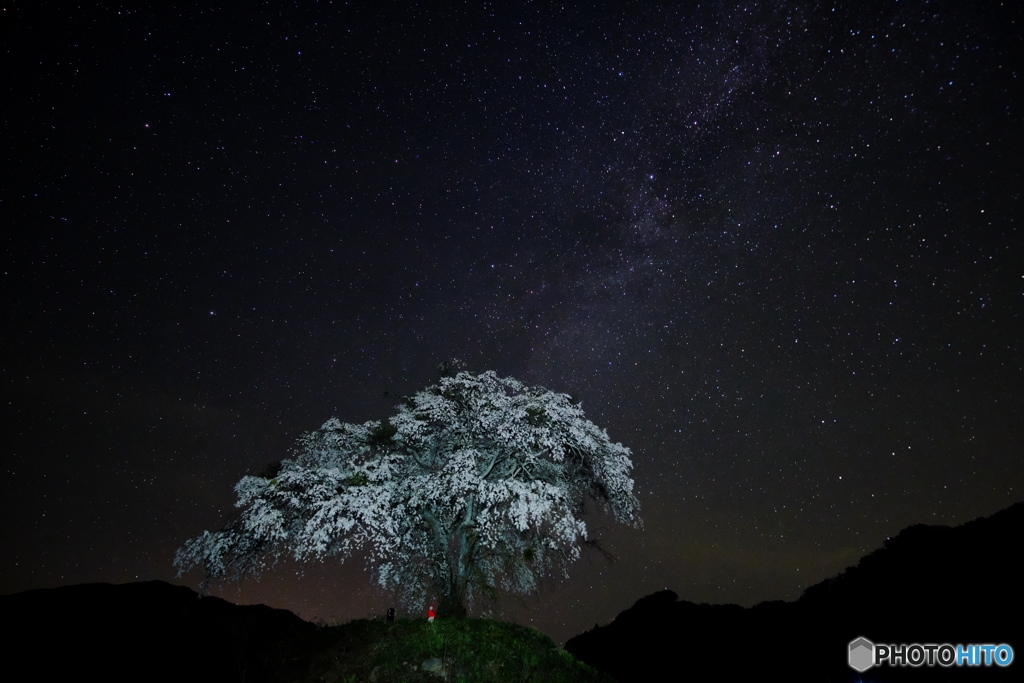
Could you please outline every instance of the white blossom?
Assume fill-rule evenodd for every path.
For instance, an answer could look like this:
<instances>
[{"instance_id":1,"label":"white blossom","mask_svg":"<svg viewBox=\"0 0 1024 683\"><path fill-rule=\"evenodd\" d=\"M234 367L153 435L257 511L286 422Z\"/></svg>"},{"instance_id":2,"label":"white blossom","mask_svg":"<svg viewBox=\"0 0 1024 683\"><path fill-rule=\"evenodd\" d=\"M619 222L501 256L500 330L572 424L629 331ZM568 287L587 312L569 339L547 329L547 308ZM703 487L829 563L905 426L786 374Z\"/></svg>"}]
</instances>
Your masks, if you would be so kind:
<instances>
[{"instance_id":1,"label":"white blossom","mask_svg":"<svg viewBox=\"0 0 1024 683\"><path fill-rule=\"evenodd\" d=\"M174 563L183 571L201 565L211 579L234 578L258 572L287 552L298 560L336 556L342 559L363 550L382 588L397 590L407 601L419 601L430 591L456 610L482 593L493 595L498 588L523 594L536 589L538 577L577 559L588 532L582 517L585 496L607 507L620 522L640 525L629 449L610 440L606 432L584 418L582 408L567 396L487 372L477 376L463 371L405 399L391 419L359 425L342 423L334 418L299 439L295 455L264 477L244 476L236 485L238 516L218 532L205 532L179 549Z\"/></svg>"}]
</instances>

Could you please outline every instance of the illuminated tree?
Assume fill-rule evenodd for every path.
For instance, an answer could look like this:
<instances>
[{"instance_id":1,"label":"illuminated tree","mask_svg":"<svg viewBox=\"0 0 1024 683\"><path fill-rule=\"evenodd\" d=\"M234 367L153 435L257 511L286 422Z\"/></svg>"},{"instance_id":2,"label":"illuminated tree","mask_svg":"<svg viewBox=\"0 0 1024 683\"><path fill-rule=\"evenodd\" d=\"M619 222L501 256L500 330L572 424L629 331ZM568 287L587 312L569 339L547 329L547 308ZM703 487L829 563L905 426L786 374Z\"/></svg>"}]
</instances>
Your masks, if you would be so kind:
<instances>
[{"instance_id":1,"label":"illuminated tree","mask_svg":"<svg viewBox=\"0 0 1024 683\"><path fill-rule=\"evenodd\" d=\"M343 559L362 549L383 588L396 591L409 604L422 604L428 592L439 597L443 615L464 615L466 605L481 594L493 594L499 589L526 594L536 589L539 576L565 567L580 556L580 544L588 539L582 510L587 497L608 509L621 522L640 525L628 449L609 440L607 433L585 418L581 407L568 396L486 372L478 376L463 371L405 399L391 418L355 426L332 419L299 439L294 458L283 461L264 476L246 476L235 486L240 512L225 528L193 538L178 551L175 562L182 572L198 564L213 579L233 579L257 573L285 553L299 560L337 556Z\"/></svg>"}]
</instances>

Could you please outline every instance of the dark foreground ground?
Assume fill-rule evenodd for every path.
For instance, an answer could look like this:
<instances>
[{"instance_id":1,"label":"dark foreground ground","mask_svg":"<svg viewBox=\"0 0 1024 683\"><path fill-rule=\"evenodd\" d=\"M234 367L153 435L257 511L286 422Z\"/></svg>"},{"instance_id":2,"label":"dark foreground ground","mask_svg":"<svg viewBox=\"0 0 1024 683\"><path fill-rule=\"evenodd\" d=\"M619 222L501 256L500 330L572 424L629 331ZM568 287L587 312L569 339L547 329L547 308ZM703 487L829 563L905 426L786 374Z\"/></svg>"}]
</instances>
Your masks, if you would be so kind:
<instances>
[{"instance_id":1,"label":"dark foreground ground","mask_svg":"<svg viewBox=\"0 0 1024 683\"><path fill-rule=\"evenodd\" d=\"M290 612L262 606L238 606L216 597L200 597L188 588L156 581L122 585L92 584L26 592L0 598L0 613L15 632L3 642L9 665L28 670L21 680L73 681L97 676L105 683L121 681L314 682L395 681L530 681L599 682L612 680L581 663L540 632L528 627L480 619L439 620L430 625L426 620L359 620L338 626L320 626L301 620Z\"/></svg>"}]
</instances>

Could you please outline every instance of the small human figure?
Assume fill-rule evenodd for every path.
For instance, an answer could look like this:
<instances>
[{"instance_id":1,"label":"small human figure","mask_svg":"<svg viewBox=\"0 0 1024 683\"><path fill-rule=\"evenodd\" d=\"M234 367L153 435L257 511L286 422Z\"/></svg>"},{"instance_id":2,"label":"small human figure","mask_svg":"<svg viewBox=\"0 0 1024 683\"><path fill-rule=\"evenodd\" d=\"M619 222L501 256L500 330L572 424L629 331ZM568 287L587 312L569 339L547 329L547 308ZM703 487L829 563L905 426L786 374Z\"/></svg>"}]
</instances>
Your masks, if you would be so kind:
<instances>
[{"instance_id":1,"label":"small human figure","mask_svg":"<svg viewBox=\"0 0 1024 683\"><path fill-rule=\"evenodd\" d=\"M387 611L386 617L386 621L390 623L390 622L394 622L395 616L395 608L389 607Z\"/></svg>"},{"instance_id":2,"label":"small human figure","mask_svg":"<svg viewBox=\"0 0 1024 683\"><path fill-rule=\"evenodd\" d=\"M433 605L430 605L428 609L428 622L432 623L436 617L436 613Z\"/></svg>"}]
</instances>

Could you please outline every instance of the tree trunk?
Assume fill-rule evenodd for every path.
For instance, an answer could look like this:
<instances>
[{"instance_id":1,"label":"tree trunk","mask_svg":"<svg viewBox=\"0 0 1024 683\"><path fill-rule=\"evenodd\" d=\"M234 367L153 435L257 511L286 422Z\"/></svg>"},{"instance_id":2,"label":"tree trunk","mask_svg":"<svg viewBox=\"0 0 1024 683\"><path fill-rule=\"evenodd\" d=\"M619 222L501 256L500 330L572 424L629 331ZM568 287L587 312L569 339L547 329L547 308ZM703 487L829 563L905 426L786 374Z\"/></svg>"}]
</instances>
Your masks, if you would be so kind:
<instances>
[{"instance_id":1,"label":"tree trunk","mask_svg":"<svg viewBox=\"0 0 1024 683\"><path fill-rule=\"evenodd\" d=\"M443 581L441 585L436 586L438 602L437 618L466 618L467 612L465 603L466 593L466 582L460 579L457 572L449 570L447 580Z\"/></svg>"},{"instance_id":2,"label":"tree trunk","mask_svg":"<svg viewBox=\"0 0 1024 683\"><path fill-rule=\"evenodd\" d=\"M438 614L439 618L454 618L463 619L467 617L467 611L465 606L462 601L450 596L441 599Z\"/></svg>"},{"instance_id":3,"label":"tree trunk","mask_svg":"<svg viewBox=\"0 0 1024 683\"><path fill-rule=\"evenodd\" d=\"M467 579L459 563L455 562L450 567L448 581L445 587L445 593L441 600L441 606L444 611L440 616L455 618L467 618L467 612L466 603Z\"/></svg>"}]
</instances>

